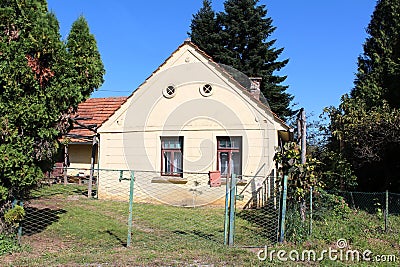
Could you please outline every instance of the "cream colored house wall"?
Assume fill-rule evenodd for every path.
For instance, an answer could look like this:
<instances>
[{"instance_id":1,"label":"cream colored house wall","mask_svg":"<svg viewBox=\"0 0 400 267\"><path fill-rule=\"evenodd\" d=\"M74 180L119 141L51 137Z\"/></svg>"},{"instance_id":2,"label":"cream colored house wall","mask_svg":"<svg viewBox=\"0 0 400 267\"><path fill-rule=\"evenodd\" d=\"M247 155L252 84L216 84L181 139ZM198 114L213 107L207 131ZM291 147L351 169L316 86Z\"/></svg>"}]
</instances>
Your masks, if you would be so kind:
<instances>
[{"instance_id":1,"label":"cream colored house wall","mask_svg":"<svg viewBox=\"0 0 400 267\"><path fill-rule=\"evenodd\" d=\"M252 185L248 187L248 192L257 188L274 167L273 159L274 148L278 143L277 131L287 129L272 113L251 99L250 94L244 92L211 62L189 45L184 45L171 56L127 101L98 131L100 135L100 169L123 169L139 171L154 171L154 173L137 172L135 183L135 200L167 202L176 205L200 205L220 202L225 193L225 188L209 188L207 175L191 175L185 174L186 184L167 184L153 183L152 180L160 178L161 162L161 136L182 136L184 141L183 146L183 166L184 172L206 173L217 169L217 136L242 136L242 172L248 181L255 175L260 177L252 181ZM99 198L112 197L111 191L128 190L127 183L118 182L118 178L104 175L106 180L99 183L106 185L99 188ZM170 99L163 96L163 89L172 84L176 89L176 95ZM200 88L209 83L213 88L213 95L205 97L200 92ZM251 196L247 193L245 201ZM201 192L198 196L193 192Z\"/></svg>"},{"instance_id":2,"label":"cream colored house wall","mask_svg":"<svg viewBox=\"0 0 400 267\"><path fill-rule=\"evenodd\" d=\"M78 174L79 173L84 173L85 175L89 175L90 171L90 166L92 149L92 145L90 144L69 144L68 149L69 158L70 164L68 171L68 175L74 176ZM97 157L96 159L96 165L97 163Z\"/></svg>"}]
</instances>

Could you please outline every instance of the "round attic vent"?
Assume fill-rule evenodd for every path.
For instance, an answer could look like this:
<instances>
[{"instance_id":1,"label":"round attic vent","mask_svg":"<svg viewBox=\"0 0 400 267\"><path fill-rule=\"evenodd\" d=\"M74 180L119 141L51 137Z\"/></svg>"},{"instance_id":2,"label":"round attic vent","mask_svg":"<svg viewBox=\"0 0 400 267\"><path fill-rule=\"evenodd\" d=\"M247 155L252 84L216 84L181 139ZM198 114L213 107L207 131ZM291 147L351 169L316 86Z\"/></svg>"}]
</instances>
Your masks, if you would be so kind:
<instances>
[{"instance_id":1,"label":"round attic vent","mask_svg":"<svg viewBox=\"0 0 400 267\"><path fill-rule=\"evenodd\" d=\"M200 91L201 95L203 95L205 97L211 96L213 92L213 89L211 85L209 84L205 84L204 86L200 87Z\"/></svg>"},{"instance_id":2,"label":"round attic vent","mask_svg":"<svg viewBox=\"0 0 400 267\"><path fill-rule=\"evenodd\" d=\"M175 96L176 94L176 88L172 85L170 85L165 88L164 87L163 93L162 91L164 97L169 98L171 98Z\"/></svg>"}]
</instances>

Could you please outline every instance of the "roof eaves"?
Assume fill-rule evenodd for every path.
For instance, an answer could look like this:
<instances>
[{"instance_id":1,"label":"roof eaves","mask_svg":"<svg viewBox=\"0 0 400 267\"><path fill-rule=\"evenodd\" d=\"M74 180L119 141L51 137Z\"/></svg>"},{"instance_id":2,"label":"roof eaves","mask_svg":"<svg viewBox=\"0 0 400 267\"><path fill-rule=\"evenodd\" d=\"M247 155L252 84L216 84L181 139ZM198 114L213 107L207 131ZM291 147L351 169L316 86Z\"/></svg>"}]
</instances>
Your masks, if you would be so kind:
<instances>
[{"instance_id":1,"label":"roof eaves","mask_svg":"<svg viewBox=\"0 0 400 267\"><path fill-rule=\"evenodd\" d=\"M281 123L289 129L291 127L287 125L285 121L282 119L275 113L266 105L264 104L259 100L255 98L236 80L222 67L217 63L208 55L196 45L190 41L185 41L185 42L193 47L204 56L209 59L211 63L215 64L219 71L223 73L237 86L243 91L243 93L250 97L259 107L271 113L273 116L275 118Z\"/></svg>"}]
</instances>

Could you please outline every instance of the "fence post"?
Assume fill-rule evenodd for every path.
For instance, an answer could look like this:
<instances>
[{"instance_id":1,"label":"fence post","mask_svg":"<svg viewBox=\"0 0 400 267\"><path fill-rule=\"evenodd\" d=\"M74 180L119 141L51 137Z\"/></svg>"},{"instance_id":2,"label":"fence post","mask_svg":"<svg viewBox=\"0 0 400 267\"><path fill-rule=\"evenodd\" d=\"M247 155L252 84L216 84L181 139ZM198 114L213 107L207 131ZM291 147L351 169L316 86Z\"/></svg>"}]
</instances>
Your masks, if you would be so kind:
<instances>
[{"instance_id":1,"label":"fence post","mask_svg":"<svg viewBox=\"0 0 400 267\"><path fill-rule=\"evenodd\" d=\"M353 192L350 192L351 199L352 203L352 208L355 209L356 209L355 203L353 195Z\"/></svg>"},{"instance_id":2,"label":"fence post","mask_svg":"<svg viewBox=\"0 0 400 267\"><path fill-rule=\"evenodd\" d=\"M313 188L311 185L310 190L310 227L309 234L310 238L312 236L313 226Z\"/></svg>"},{"instance_id":3,"label":"fence post","mask_svg":"<svg viewBox=\"0 0 400 267\"><path fill-rule=\"evenodd\" d=\"M127 246L128 247L132 246L131 245L132 224L133 216L133 202L134 184L134 171L131 171L130 184L129 204L129 210L128 227Z\"/></svg>"},{"instance_id":4,"label":"fence post","mask_svg":"<svg viewBox=\"0 0 400 267\"><path fill-rule=\"evenodd\" d=\"M63 179L64 185L67 185L68 181L67 170L69 164L68 163L69 159L68 161L69 154L68 156L68 144L65 144L64 147L64 155L63 172Z\"/></svg>"},{"instance_id":5,"label":"fence post","mask_svg":"<svg viewBox=\"0 0 400 267\"><path fill-rule=\"evenodd\" d=\"M286 175L284 175L283 185L282 200L281 220L280 223L280 231L279 242L281 243L284 241L285 227L286 206L287 190L287 184L288 176Z\"/></svg>"},{"instance_id":6,"label":"fence post","mask_svg":"<svg viewBox=\"0 0 400 267\"><path fill-rule=\"evenodd\" d=\"M226 186L225 203L225 210L224 227L224 245L227 245L228 243L228 237L229 219L229 187L230 189L229 182L230 181L229 176L226 179Z\"/></svg>"},{"instance_id":7,"label":"fence post","mask_svg":"<svg viewBox=\"0 0 400 267\"><path fill-rule=\"evenodd\" d=\"M122 170L120 170L120 174L119 179L120 183L123 179L123 175L124 171Z\"/></svg>"},{"instance_id":8,"label":"fence post","mask_svg":"<svg viewBox=\"0 0 400 267\"><path fill-rule=\"evenodd\" d=\"M17 241L19 245L21 245L22 229L22 222L19 222L19 224L17 232ZM23 201L19 201L19 205L18 202L18 200L15 199L12 203L12 208L13 208L17 205L21 206L22 208L23 206Z\"/></svg>"},{"instance_id":9,"label":"fence post","mask_svg":"<svg viewBox=\"0 0 400 267\"><path fill-rule=\"evenodd\" d=\"M385 208L385 214L384 218L385 222L385 232L389 231L388 230L388 224L389 208L389 195L388 190L386 190L385 195L385 201L386 199Z\"/></svg>"},{"instance_id":10,"label":"fence post","mask_svg":"<svg viewBox=\"0 0 400 267\"><path fill-rule=\"evenodd\" d=\"M236 174L232 174L230 190L230 194L229 213L229 233L228 244L229 246L233 246L234 242L234 234L235 228L234 230L235 220L235 215L236 189Z\"/></svg>"},{"instance_id":11,"label":"fence post","mask_svg":"<svg viewBox=\"0 0 400 267\"><path fill-rule=\"evenodd\" d=\"M93 136L92 145L91 157L90 168L90 172L88 186L88 198L92 198L92 186L94 173L95 163L96 150L97 142L97 136L95 135Z\"/></svg>"}]
</instances>

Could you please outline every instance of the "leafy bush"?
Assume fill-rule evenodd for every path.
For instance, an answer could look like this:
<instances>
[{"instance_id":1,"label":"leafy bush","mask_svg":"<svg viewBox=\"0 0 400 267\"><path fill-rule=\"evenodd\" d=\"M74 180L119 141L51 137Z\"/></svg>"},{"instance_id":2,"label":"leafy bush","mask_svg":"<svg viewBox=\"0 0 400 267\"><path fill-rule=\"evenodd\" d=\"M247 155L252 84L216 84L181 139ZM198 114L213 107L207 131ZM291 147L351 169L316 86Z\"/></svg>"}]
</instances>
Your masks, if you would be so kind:
<instances>
[{"instance_id":1,"label":"leafy bush","mask_svg":"<svg viewBox=\"0 0 400 267\"><path fill-rule=\"evenodd\" d=\"M317 192L314 198L314 209L315 213L313 215L314 219L323 219L327 216L333 216L341 218L346 218L351 212L350 208L343 197L328 193L323 190L319 190L321 191Z\"/></svg>"},{"instance_id":2,"label":"leafy bush","mask_svg":"<svg viewBox=\"0 0 400 267\"><path fill-rule=\"evenodd\" d=\"M4 217L6 223L14 227L18 227L20 221L23 220L23 219L25 215L25 211L23 207L18 205L15 205L14 207L5 212Z\"/></svg>"},{"instance_id":3,"label":"leafy bush","mask_svg":"<svg viewBox=\"0 0 400 267\"><path fill-rule=\"evenodd\" d=\"M330 194L323 190L314 191L313 200L313 220L328 221L334 218L334 220L339 221L348 217L351 212L350 208L343 197L332 194ZM307 206L305 221L301 218L300 209L300 202L290 201L289 200L287 208L285 226L286 227L285 232L286 240L290 242L299 243L303 242L309 237L310 231L310 210Z\"/></svg>"},{"instance_id":4,"label":"leafy bush","mask_svg":"<svg viewBox=\"0 0 400 267\"><path fill-rule=\"evenodd\" d=\"M300 210L299 205L291 204L292 205L288 205L285 222L285 239L290 242L296 243L300 243L307 239L307 238L309 234L309 220L303 221L300 215Z\"/></svg>"},{"instance_id":5,"label":"leafy bush","mask_svg":"<svg viewBox=\"0 0 400 267\"><path fill-rule=\"evenodd\" d=\"M10 253L15 252L13 251L18 251L20 248L15 237L8 235L0 234L0 256Z\"/></svg>"}]
</instances>

